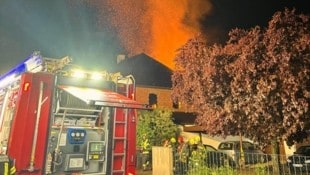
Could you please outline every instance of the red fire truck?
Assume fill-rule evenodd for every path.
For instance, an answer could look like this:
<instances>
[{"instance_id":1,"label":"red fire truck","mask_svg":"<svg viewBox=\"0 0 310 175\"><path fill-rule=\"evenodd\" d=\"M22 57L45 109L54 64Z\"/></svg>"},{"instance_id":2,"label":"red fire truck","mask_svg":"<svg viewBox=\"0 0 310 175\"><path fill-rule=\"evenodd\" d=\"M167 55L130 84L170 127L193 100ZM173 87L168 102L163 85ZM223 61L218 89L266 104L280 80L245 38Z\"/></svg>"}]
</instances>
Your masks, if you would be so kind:
<instances>
[{"instance_id":1,"label":"red fire truck","mask_svg":"<svg viewBox=\"0 0 310 175\"><path fill-rule=\"evenodd\" d=\"M66 174L135 175L136 129L136 109L145 109L146 106L135 101L135 82L132 76L123 76L117 73L113 74L105 72L98 73L80 72L72 68L70 57L58 59L45 58L38 52L34 52L21 63L0 77L0 153L12 160L16 169L16 174L39 175L55 174L59 175Z\"/></svg>"}]
</instances>

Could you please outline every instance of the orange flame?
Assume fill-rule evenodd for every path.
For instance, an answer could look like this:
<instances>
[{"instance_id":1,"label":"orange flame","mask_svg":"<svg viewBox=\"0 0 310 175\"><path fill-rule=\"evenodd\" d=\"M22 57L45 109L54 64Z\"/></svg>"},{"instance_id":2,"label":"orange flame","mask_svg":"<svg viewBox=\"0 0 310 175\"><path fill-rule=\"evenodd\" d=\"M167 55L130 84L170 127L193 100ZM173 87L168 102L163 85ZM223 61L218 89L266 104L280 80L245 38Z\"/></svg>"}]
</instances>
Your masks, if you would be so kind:
<instances>
[{"instance_id":1,"label":"orange flame","mask_svg":"<svg viewBox=\"0 0 310 175\"><path fill-rule=\"evenodd\" d=\"M198 21L200 17L210 11L211 7L210 3L205 0L169 0L165 1L161 0L106 0L101 2L100 6L108 6L108 12L104 12L99 17L104 18L109 17L109 22L115 29L119 38L127 52L129 56L135 55L144 52L173 70L174 67L174 58L177 50L198 32L200 27Z\"/></svg>"}]
</instances>

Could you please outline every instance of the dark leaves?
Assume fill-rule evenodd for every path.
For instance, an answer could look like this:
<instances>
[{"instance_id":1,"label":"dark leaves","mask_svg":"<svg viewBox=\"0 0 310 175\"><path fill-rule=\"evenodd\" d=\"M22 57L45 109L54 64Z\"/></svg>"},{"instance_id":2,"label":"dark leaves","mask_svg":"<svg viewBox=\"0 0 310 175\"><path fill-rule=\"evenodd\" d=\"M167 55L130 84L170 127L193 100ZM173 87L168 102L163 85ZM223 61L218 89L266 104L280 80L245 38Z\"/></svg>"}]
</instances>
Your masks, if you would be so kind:
<instances>
[{"instance_id":1,"label":"dark leaves","mask_svg":"<svg viewBox=\"0 0 310 175\"><path fill-rule=\"evenodd\" d=\"M257 27L248 30L236 29L231 31L229 40L225 46L207 46L204 38L199 36L191 40L183 47L179 51L176 61L177 66L172 78L173 82L173 97L192 107L199 114L197 122L204 127L208 133L216 135L238 135L239 133L258 141L263 145L275 138L281 138L286 139L291 135L306 128L305 122L309 120L309 99L310 89L309 85L310 79L310 52L309 16L301 15L296 15L294 10L290 11L286 9L284 12L277 12L269 23L268 28L264 29Z\"/></svg>"}]
</instances>

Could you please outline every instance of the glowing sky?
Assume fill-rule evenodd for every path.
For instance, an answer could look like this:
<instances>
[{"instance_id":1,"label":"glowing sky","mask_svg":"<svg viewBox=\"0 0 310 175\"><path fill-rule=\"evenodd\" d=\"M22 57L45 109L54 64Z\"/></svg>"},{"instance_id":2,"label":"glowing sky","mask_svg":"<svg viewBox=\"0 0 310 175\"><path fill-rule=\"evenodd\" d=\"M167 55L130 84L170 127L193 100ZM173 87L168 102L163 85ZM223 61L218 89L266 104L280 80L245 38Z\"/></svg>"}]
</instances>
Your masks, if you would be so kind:
<instances>
[{"instance_id":1,"label":"glowing sky","mask_svg":"<svg viewBox=\"0 0 310 175\"><path fill-rule=\"evenodd\" d=\"M36 50L41 51L43 56L59 58L68 55L72 57L75 63L93 69L113 69L117 55L122 54L132 56L143 52L169 67L173 68L173 61L176 51L180 47L189 39L199 32L205 33L210 42L222 42L227 36L227 32L235 27L246 28L261 24L265 25L275 11L282 10L287 6L292 7L297 7L309 14L309 9L306 5L308 0L240 0L236 1L218 0L50 0L46 1L38 0L29 0L25 1L15 0L0 0L0 75L21 61Z\"/></svg>"}]
</instances>

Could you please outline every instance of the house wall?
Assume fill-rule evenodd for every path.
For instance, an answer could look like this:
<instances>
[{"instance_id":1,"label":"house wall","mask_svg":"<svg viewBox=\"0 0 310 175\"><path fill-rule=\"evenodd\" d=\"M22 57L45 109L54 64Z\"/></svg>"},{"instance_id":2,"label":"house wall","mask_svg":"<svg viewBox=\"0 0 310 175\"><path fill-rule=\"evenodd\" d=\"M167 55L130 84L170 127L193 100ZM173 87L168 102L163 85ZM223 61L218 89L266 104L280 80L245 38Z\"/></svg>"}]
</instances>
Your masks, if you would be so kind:
<instances>
[{"instance_id":1,"label":"house wall","mask_svg":"<svg viewBox=\"0 0 310 175\"><path fill-rule=\"evenodd\" d=\"M190 112L188 109L181 105L180 104L179 108L173 108L173 102L171 98L171 94L172 90L168 88L155 87L145 86L141 86L137 85L136 88L136 100L141 103L145 104L149 104L149 94L156 94L157 96L157 107L160 108L165 108L170 109L173 111L181 111Z\"/></svg>"},{"instance_id":2,"label":"house wall","mask_svg":"<svg viewBox=\"0 0 310 175\"><path fill-rule=\"evenodd\" d=\"M152 93L157 95L157 106L160 107L168 108L172 108L172 103L173 105L171 98L171 91L172 90L163 88L155 87L145 87L137 86L136 89L136 100L140 102L140 103L149 104L149 94L153 94Z\"/></svg>"}]
</instances>

